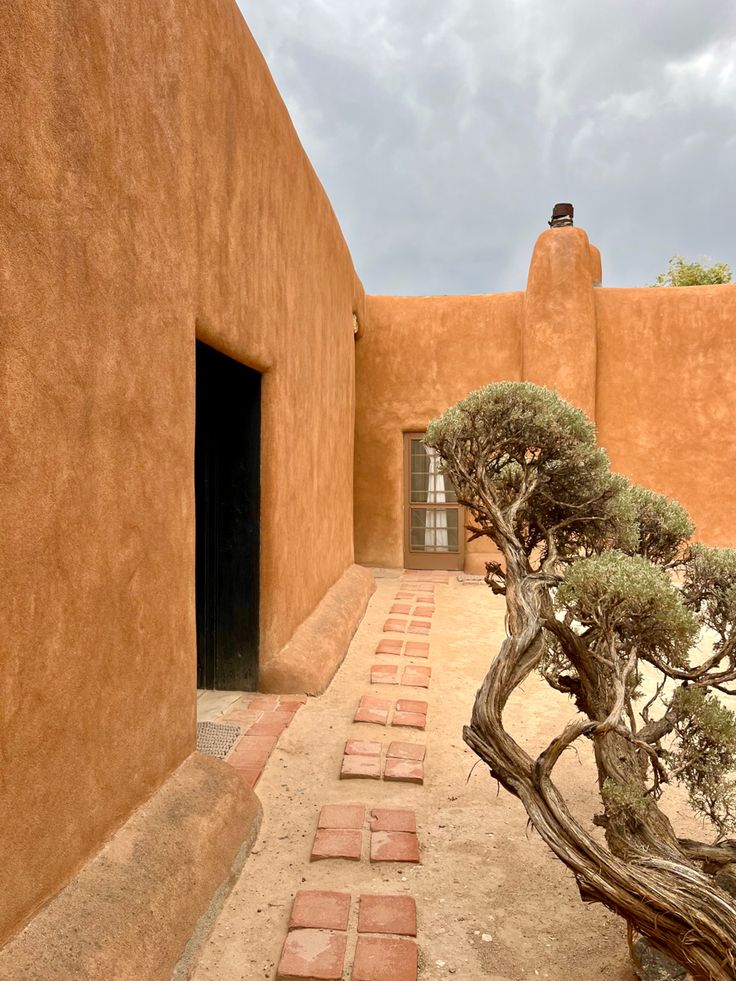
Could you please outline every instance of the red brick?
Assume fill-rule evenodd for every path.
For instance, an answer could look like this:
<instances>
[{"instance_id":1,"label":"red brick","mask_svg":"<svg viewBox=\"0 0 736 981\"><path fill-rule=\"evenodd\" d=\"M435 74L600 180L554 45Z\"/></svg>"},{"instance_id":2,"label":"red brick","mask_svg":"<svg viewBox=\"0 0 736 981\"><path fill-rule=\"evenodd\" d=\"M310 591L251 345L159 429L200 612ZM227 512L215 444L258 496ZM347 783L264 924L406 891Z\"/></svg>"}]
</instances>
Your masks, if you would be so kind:
<instances>
[{"instance_id":1,"label":"red brick","mask_svg":"<svg viewBox=\"0 0 736 981\"><path fill-rule=\"evenodd\" d=\"M389 611L390 614L398 614L407 615L411 613L411 603L394 603L391 607Z\"/></svg>"},{"instance_id":2,"label":"red brick","mask_svg":"<svg viewBox=\"0 0 736 981\"><path fill-rule=\"evenodd\" d=\"M387 831L371 832L370 857L371 862L385 861L407 863L420 863L417 834Z\"/></svg>"},{"instance_id":3,"label":"red brick","mask_svg":"<svg viewBox=\"0 0 736 981\"><path fill-rule=\"evenodd\" d=\"M402 677L401 684L405 686L429 688L431 673L431 668L422 666L413 665L409 665L405 667Z\"/></svg>"},{"instance_id":4,"label":"red brick","mask_svg":"<svg viewBox=\"0 0 736 981\"><path fill-rule=\"evenodd\" d=\"M394 618L390 618L385 621L383 628L383 632L405 632L407 628L407 622L408 621Z\"/></svg>"},{"instance_id":5,"label":"red brick","mask_svg":"<svg viewBox=\"0 0 736 981\"><path fill-rule=\"evenodd\" d=\"M388 781L399 781L419 784L423 784L424 774L424 766L422 762L409 760L391 759L387 759L385 764L384 773L384 779Z\"/></svg>"},{"instance_id":6,"label":"red brick","mask_svg":"<svg viewBox=\"0 0 736 981\"><path fill-rule=\"evenodd\" d=\"M418 966L418 948L414 940L366 936L358 936L351 981L416 981Z\"/></svg>"},{"instance_id":7,"label":"red brick","mask_svg":"<svg viewBox=\"0 0 736 981\"><path fill-rule=\"evenodd\" d=\"M318 828L323 829L358 830L363 828L365 821L365 806L356 804L331 804L322 806L319 817Z\"/></svg>"},{"instance_id":8,"label":"red brick","mask_svg":"<svg viewBox=\"0 0 736 981\"><path fill-rule=\"evenodd\" d=\"M423 761L426 753L426 748L424 744L412 743L397 741L392 741L389 745L387 752L387 757L406 760Z\"/></svg>"},{"instance_id":9,"label":"red brick","mask_svg":"<svg viewBox=\"0 0 736 981\"><path fill-rule=\"evenodd\" d=\"M353 721L357 723L359 722L386 725L388 724L388 710L383 710L363 707L359 707L356 712Z\"/></svg>"},{"instance_id":10,"label":"red brick","mask_svg":"<svg viewBox=\"0 0 736 981\"><path fill-rule=\"evenodd\" d=\"M380 757L382 747L380 742L367 741L363 740L346 740L344 754L350 756L359 756Z\"/></svg>"},{"instance_id":11,"label":"red brick","mask_svg":"<svg viewBox=\"0 0 736 981\"><path fill-rule=\"evenodd\" d=\"M351 830L317 829L310 858L311 861L330 858L342 858L359 861L361 856L362 848L362 831Z\"/></svg>"},{"instance_id":12,"label":"red brick","mask_svg":"<svg viewBox=\"0 0 736 981\"><path fill-rule=\"evenodd\" d=\"M426 715L428 710L428 703L422 700L406 699L399 699L396 703L396 710L400 712L412 712Z\"/></svg>"},{"instance_id":13,"label":"red brick","mask_svg":"<svg viewBox=\"0 0 736 981\"><path fill-rule=\"evenodd\" d=\"M372 832L389 831L409 833L417 833L416 816L414 811L405 809L385 808L372 808L370 822Z\"/></svg>"},{"instance_id":14,"label":"red brick","mask_svg":"<svg viewBox=\"0 0 736 981\"><path fill-rule=\"evenodd\" d=\"M286 723L283 719L270 717L265 714L261 721L257 722L249 727L247 731L247 735L280 735L286 727Z\"/></svg>"},{"instance_id":15,"label":"red brick","mask_svg":"<svg viewBox=\"0 0 736 981\"><path fill-rule=\"evenodd\" d=\"M375 654L383 654L400 655L403 644L403 641L391 639L382 639L379 643Z\"/></svg>"},{"instance_id":16,"label":"red brick","mask_svg":"<svg viewBox=\"0 0 736 981\"><path fill-rule=\"evenodd\" d=\"M404 654L411 657L428 658L429 656L429 643L425 642L407 641L405 645Z\"/></svg>"},{"instance_id":17,"label":"red brick","mask_svg":"<svg viewBox=\"0 0 736 981\"><path fill-rule=\"evenodd\" d=\"M362 708L369 708L384 711L388 711L393 703L388 699L366 694L361 697L359 705Z\"/></svg>"},{"instance_id":18,"label":"red brick","mask_svg":"<svg viewBox=\"0 0 736 981\"><path fill-rule=\"evenodd\" d=\"M392 721L392 726L417 728L422 730L426 728L426 715L418 713L401 712L395 711Z\"/></svg>"},{"instance_id":19,"label":"red brick","mask_svg":"<svg viewBox=\"0 0 736 981\"><path fill-rule=\"evenodd\" d=\"M381 761L379 757L347 755L343 757L340 774L340 779L362 778L373 779L380 779L381 773ZM407 762L405 761L393 761L396 762Z\"/></svg>"},{"instance_id":20,"label":"red brick","mask_svg":"<svg viewBox=\"0 0 736 981\"><path fill-rule=\"evenodd\" d=\"M370 677L371 684L398 684L398 665L372 665Z\"/></svg>"},{"instance_id":21,"label":"red brick","mask_svg":"<svg viewBox=\"0 0 736 981\"><path fill-rule=\"evenodd\" d=\"M294 899L288 930L297 929L318 929L347 931L351 902L351 894L331 891L299 890ZM386 932L376 930L371 932Z\"/></svg>"},{"instance_id":22,"label":"red brick","mask_svg":"<svg viewBox=\"0 0 736 981\"><path fill-rule=\"evenodd\" d=\"M411 896L405 896L360 895L358 933L390 934L415 937L417 932L417 923L416 902Z\"/></svg>"},{"instance_id":23,"label":"red brick","mask_svg":"<svg viewBox=\"0 0 736 981\"><path fill-rule=\"evenodd\" d=\"M416 606L413 612L413 616L424 617L432 618L434 611L434 607L428 606Z\"/></svg>"},{"instance_id":24,"label":"red brick","mask_svg":"<svg viewBox=\"0 0 736 981\"><path fill-rule=\"evenodd\" d=\"M425 635L429 633L431 625L429 621L415 620L411 620L406 628L406 632L416 634Z\"/></svg>"},{"instance_id":25,"label":"red brick","mask_svg":"<svg viewBox=\"0 0 736 981\"><path fill-rule=\"evenodd\" d=\"M303 693L296 693L292 694L287 694L279 696L279 700L280 704L286 704L295 703L300 705L305 704L308 700L308 696Z\"/></svg>"},{"instance_id":26,"label":"red brick","mask_svg":"<svg viewBox=\"0 0 736 981\"><path fill-rule=\"evenodd\" d=\"M338 981L342 978L347 938L345 934L319 930L304 929L290 932L287 936L283 949L277 972L277 981L290 981L290 979L304 979L324 981Z\"/></svg>"}]
</instances>

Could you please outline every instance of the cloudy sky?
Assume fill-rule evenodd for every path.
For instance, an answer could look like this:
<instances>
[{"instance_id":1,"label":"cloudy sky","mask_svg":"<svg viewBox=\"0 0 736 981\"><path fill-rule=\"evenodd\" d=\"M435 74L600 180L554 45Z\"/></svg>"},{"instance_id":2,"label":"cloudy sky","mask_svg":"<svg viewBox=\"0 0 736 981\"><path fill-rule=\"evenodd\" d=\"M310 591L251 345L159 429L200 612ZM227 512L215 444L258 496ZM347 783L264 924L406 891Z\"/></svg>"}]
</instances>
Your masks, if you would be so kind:
<instances>
[{"instance_id":1,"label":"cloudy sky","mask_svg":"<svg viewBox=\"0 0 736 981\"><path fill-rule=\"evenodd\" d=\"M531 249L557 201L573 201L578 223L602 250L604 285L635 286L651 283L673 254L736 263L736 3L732 0L306 0L238 0L245 17L268 62L304 146L332 202L367 292L403 294L499 292L524 288Z\"/></svg>"}]
</instances>

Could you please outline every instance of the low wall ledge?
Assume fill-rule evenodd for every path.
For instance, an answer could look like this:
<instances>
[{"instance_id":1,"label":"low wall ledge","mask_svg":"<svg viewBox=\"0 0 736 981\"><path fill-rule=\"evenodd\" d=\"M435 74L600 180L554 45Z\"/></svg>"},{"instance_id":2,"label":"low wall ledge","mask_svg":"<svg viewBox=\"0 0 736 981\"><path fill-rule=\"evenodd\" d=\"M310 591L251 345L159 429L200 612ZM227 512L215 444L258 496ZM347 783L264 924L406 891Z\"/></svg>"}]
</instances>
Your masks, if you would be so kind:
<instances>
[{"instance_id":1,"label":"low wall ledge","mask_svg":"<svg viewBox=\"0 0 736 981\"><path fill-rule=\"evenodd\" d=\"M280 651L261 666L259 687L263 692L282 693L304 692L312 695L321 694L327 687L345 656L351 640L364 613L370 597L375 590L375 580L370 570L353 564L328 591L312 613L297 629L291 639Z\"/></svg>"}]
</instances>

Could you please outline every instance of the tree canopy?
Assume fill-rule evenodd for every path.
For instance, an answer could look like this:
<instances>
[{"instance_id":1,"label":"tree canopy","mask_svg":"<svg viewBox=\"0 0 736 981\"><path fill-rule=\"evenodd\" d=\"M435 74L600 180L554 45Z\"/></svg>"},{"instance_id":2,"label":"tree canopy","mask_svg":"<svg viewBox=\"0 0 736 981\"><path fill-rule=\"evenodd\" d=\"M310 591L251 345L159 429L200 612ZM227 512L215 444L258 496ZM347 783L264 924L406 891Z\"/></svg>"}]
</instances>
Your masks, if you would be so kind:
<instances>
[{"instance_id":1,"label":"tree canopy","mask_svg":"<svg viewBox=\"0 0 736 981\"><path fill-rule=\"evenodd\" d=\"M681 256L672 256L669 261L669 267L667 271L658 275L655 282L652 286L670 286L679 287L683 286L714 285L730 283L732 279L732 272L730 266L725 263L716 263L711 266L707 266L697 261L688 262Z\"/></svg>"},{"instance_id":2,"label":"tree canopy","mask_svg":"<svg viewBox=\"0 0 736 981\"><path fill-rule=\"evenodd\" d=\"M480 689L464 737L505 788L521 799L536 830L574 873L584 900L598 900L621 914L638 933L700 978L736 978L736 843L724 837L736 829L736 715L721 701L736 680L736 550L690 544L695 527L681 504L612 472L591 420L556 394L526 382L504 382L476 390L429 425L425 441L438 452L471 521L467 530L495 542L503 559L487 563L486 583L507 601L507 636ZM573 698L580 714L532 760L503 727L503 709L509 697L535 669L557 691ZM571 813L551 775L564 750L582 737L592 742L603 812L592 817L605 831L607 851ZM712 825L714 841L706 844L679 838L659 804L668 785L682 784L695 811ZM712 647L705 655L698 645L708 631Z\"/></svg>"}]
</instances>

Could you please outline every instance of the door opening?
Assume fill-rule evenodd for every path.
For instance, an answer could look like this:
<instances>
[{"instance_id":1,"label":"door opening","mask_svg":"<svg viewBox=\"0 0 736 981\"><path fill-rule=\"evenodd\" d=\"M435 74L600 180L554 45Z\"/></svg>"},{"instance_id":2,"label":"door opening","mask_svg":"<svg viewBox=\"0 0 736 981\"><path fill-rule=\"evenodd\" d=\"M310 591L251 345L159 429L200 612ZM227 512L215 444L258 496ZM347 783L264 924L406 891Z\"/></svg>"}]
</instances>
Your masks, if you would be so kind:
<instances>
[{"instance_id":1,"label":"door opening","mask_svg":"<svg viewBox=\"0 0 736 981\"><path fill-rule=\"evenodd\" d=\"M259 612L261 374L197 340L196 345L196 417L195 454L197 672L197 688L252 691L258 686Z\"/></svg>"},{"instance_id":2,"label":"door opening","mask_svg":"<svg viewBox=\"0 0 736 981\"><path fill-rule=\"evenodd\" d=\"M433 448L424 445L422 433L407 433L404 437L404 489L405 505L404 564L406 569L428 569L459 570L463 569L464 533L463 509L457 502L457 497L449 477L441 473L439 456Z\"/></svg>"}]
</instances>

